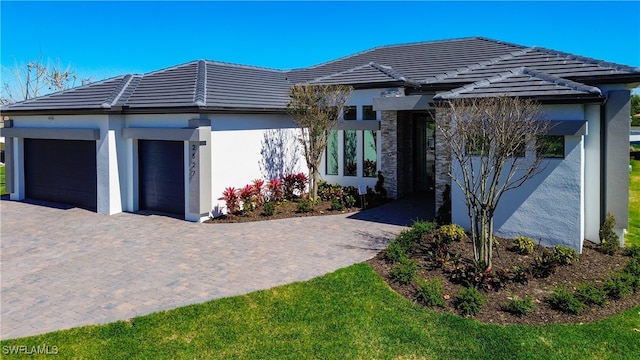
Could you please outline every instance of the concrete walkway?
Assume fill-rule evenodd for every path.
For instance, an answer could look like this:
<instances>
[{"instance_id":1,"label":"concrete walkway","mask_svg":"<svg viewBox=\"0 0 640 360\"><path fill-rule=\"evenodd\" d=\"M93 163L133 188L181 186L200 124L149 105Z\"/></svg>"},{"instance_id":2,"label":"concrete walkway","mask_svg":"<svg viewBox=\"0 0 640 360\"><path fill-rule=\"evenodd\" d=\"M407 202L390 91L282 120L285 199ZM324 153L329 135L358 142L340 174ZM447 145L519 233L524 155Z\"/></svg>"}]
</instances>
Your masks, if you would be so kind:
<instances>
[{"instance_id":1,"label":"concrete walkway","mask_svg":"<svg viewBox=\"0 0 640 360\"><path fill-rule=\"evenodd\" d=\"M77 208L55 207L4 200L0 203L0 264L1 280L0 339L15 338L85 325L105 323L218 298L236 295L298 281L304 281L368 259L385 247L389 240L416 216L412 205L398 201L382 207L355 214L299 218L240 224L197 224L162 216L125 213L109 216L101 215ZM392 221L383 221L386 213Z\"/></svg>"}]
</instances>

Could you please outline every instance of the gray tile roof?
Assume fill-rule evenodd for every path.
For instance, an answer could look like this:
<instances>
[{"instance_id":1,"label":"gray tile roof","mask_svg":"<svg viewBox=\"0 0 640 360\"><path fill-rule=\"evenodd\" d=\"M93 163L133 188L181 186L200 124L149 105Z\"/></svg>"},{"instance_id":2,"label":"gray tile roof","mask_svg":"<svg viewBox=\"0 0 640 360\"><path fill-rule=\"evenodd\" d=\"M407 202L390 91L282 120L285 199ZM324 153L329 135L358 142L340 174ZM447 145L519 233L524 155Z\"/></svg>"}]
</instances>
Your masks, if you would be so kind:
<instances>
[{"instance_id":1,"label":"gray tile roof","mask_svg":"<svg viewBox=\"0 0 640 360\"><path fill-rule=\"evenodd\" d=\"M487 97L501 95L523 97L564 97L568 96L584 98L599 98L602 92L596 87L586 85L544 73L524 67L520 67L497 75L490 78L478 81L453 90L437 94L433 100L442 100L456 98Z\"/></svg>"},{"instance_id":2,"label":"gray tile roof","mask_svg":"<svg viewBox=\"0 0 640 360\"><path fill-rule=\"evenodd\" d=\"M529 47L476 37L460 39L414 43L379 47L325 63L302 69L280 70L202 60L195 61L141 75L125 75L3 107L2 113L29 111L75 111L88 110L96 112L123 111L142 112L185 111L195 112L218 111L284 111L288 99L288 88L294 83L327 84L348 84L360 87L383 87L391 84L406 85L416 88L423 86L434 92L452 90L452 94L481 94L500 93L555 96L595 94L568 82L596 85L609 82L626 83L640 82L640 69L536 47Z\"/></svg>"}]
</instances>

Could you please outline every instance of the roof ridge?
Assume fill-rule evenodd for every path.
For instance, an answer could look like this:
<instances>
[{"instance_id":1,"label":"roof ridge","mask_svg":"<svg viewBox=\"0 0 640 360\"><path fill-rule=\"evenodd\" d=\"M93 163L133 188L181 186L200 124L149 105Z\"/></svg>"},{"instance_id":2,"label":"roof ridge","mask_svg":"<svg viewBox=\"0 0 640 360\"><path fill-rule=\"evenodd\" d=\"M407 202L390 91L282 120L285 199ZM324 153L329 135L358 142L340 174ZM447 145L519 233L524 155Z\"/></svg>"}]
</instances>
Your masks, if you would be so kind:
<instances>
[{"instance_id":1,"label":"roof ridge","mask_svg":"<svg viewBox=\"0 0 640 360\"><path fill-rule=\"evenodd\" d=\"M470 37L465 37L446 39L429 40L395 44L388 45L384 45L376 46L371 48L347 55L334 59L328 61L305 67L302 67L285 70L285 72L303 71L312 69L329 64L349 58L370 52L381 49L405 46L410 46L426 44L463 41L467 40L478 39L490 41L499 42L499 41L489 39L477 36L468 36Z\"/></svg>"},{"instance_id":2,"label":"roof ridge","mask_svg":"<svg viewBox=\"0 0 640 360\"><path fill-rule=\"evenodd\" d=\"M449 91L437 94L434 98L435 100L439 100L474 90L481 87L490 85L496 82L507 79L511 77L524 74L545 81L553 83L559 86L565 86L577 91L587 92L593 94L602 95L600 89L563 78L558 77L553 75L531 69L525 66L521 67L513 68L507 71L499 73L491 77L474 82Z\"/></svg>"},{"instance_id":3,"label":"roof ridge","mask_svg":"<svg viewBox=\"0 0 640 360\"><path fill-rule=\"evenodd\" d=\"M310 80L303 83L313 83L339 76L345 74L354 72L354 71L370 67L395 80L406 81L406 79L397 72L396 72L389 66L382 65L378 63L374 62L368 62L368 63L352 67L346 70L341 71L326 75L321 76Z\"/></svg>"},{"instance_id":4,"label":"roof ridge","mask_svg":"<svg viewBox=\"0 0 640 360\"><path fill-rule=\"evenodd\" d=\"M131 81L133 75L127 73L120 82L112 91L109 95L101 105L101 107L106 108L111 108L115 104Z\"/></svg>"},{"instance_id":5,"label":"roof ridge","mask_svg":"<svg viewBox=\"0 0 640 360\"><path fill-rule=\"evenodd\" d=\"M206 106L206 85L207 75L206 62L203 60L199 60L198 64L195 88L194 97L193 101L196 106Z\"/></svg>"},{"instance_id":6,"label":"roof ridge","mask_svg":"<svg viewBox=\"0 0 640 360\"><path fill-rule=\"evenodd\" d=\"M640 72L640 67L634 67L630 66L597 59L593 58L560 51L537 46L533 46L532 49L540 51L547 54L559 57L571 59L590 64L596 65L600 67L605 67L610 68L616 71L624 70L634 72Z\"/></svg>"},{"instance_id":7,"label":"roof ridge","mask_svg":"<svg viewBox=\"0 0 640 360\"><path fill-rule=\"evenodd\" d=\"M220 65L233 67L244 68L263 70L271 71L275 72L284 73L287 71L285 70L279 69L261 66L243 64L228 62L213 60L204 60L208 63L214 65Z\"/></svg>"},{"instance_id":8,"label":"roof ridge","mask_svg":"<svg viewBox=\"0 0 640 360\"><path fill-rule=\"evenodd\" d=\"M530 48L524 48L505 54L494 57L487 60L465 66L455 69L455 70L446 72L446 73L433 76L430 80L424 79L426 80L419 82L422 84L427 84L453 78L459 76L457 75L466 74L478 69L485 68L490 65L493 65L502 61L512 59L516 57L533 51L533 48L529 47Z\"/></svg>"}]
</instances>

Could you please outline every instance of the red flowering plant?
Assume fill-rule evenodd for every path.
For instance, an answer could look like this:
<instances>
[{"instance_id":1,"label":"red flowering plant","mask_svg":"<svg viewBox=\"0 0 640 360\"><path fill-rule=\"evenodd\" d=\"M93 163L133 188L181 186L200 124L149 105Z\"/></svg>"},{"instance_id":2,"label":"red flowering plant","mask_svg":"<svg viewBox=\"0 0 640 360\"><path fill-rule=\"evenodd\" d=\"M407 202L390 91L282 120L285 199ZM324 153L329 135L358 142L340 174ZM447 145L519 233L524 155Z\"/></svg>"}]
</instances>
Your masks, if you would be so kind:
<instances>
[{"instance_id":1,"label":"red flowering plant","mask_svg":"<svg viewBox=\"0 0 640 360\"><path fill-rule=\"evenodd\" d=\"M238 195L238 191L233 187L227 187L223 192L223 196L217 200L224 200L226 205L227 211L228 213L233 214L239 212L240 208L240 198Z\"/></svg>"},{"instance_id":2,"label":"red flowering plant","mask_svg":"<svg viewBox=\"0 0 640 360\"><path fill-rule=\"evenodd\" d=\"M253 188L253 193L256 204L257 205L259 206L265 203L265 196L263 190L264 185L265 181L261 179L255 179L252 184Z\"/></svg>"},{"instance_id":3,"label":"red flowering plant","mask_svg":"<svg viewBox=\"0 0 640 360\"><path fill-rule=\"evenodd\" d=\"M240 189L239 196L243 203L242 207L243 211L247 212L255 210L255 202L254 187L248 183L244 188Z\"/></svg>"},{"instance_id":4,"label":"red flowering plant","mask_svg":"<svg viewBox=\"0 0 640 360\"><path fill-rule=\"evenodd\" d=\"M272 179L267 185L267 189L269 200L277 203L281 201L282 201L283 197L284 197L283 186L283 182L279 179L275 178L277 179Z\"/></svg>"}]
</instances>

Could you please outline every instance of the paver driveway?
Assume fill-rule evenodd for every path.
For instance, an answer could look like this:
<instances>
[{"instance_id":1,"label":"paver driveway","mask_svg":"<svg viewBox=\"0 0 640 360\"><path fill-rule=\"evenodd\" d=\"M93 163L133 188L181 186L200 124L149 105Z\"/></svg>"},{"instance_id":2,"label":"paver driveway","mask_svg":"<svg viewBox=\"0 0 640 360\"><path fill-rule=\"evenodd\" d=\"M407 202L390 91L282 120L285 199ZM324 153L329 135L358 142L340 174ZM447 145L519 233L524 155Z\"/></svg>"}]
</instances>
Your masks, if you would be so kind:
<instances>
[{"instance_id":1,"label":"paver driveway","mask_svg":"<svg viewBox=\"0 0 640 360\"><path fill-rule=\"evenodd\" d=\"M289 219L240 224L197 224L162 216L125 213L109 216L101 215L77 208L61 209L14 201L2 200L0 211L1 329L0 339L14 338L84 325L111 322L170 308L240 294L315 277L372 257L403 227L398 225L362 220L363 216L338 215ZM372 218L380 218L385 211L379 210ZM398 211L392 210L392 215L398 216Z\"/></svg>"}]
</instances>

